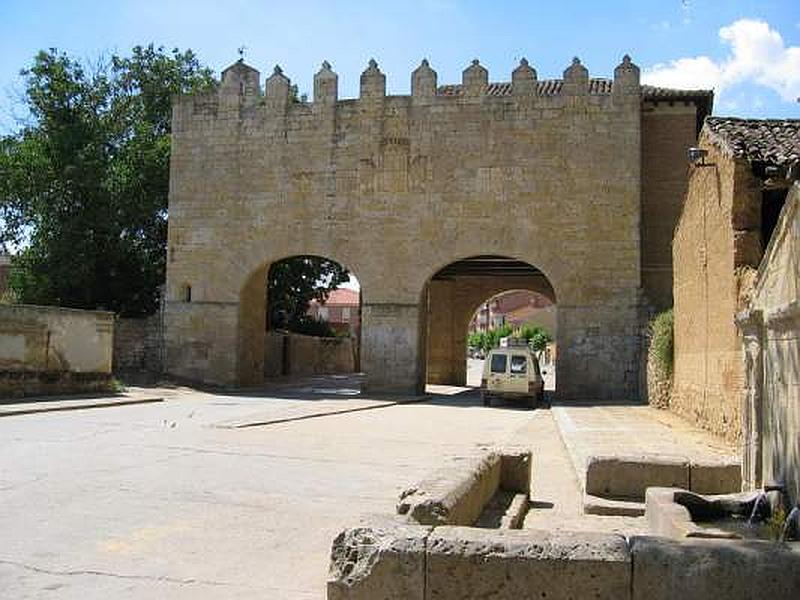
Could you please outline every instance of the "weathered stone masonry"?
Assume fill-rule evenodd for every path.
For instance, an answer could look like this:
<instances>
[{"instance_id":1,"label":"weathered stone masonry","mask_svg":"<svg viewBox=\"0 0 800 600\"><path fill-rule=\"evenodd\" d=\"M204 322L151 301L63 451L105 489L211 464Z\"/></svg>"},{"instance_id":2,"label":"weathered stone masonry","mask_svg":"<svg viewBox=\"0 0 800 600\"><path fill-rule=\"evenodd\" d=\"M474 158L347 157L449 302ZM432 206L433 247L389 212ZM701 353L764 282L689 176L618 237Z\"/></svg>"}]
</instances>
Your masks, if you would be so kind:
<instances>
[{"instance_id":1,"label":"weathered stone masonry","mask_svg":"<svg viewBox=\"0 0 800 600\"><path fill-rule=\"evenodd\" d=\"M662 164L694 141L698 113L708 110L710 94L640 87L638 68L626 58L610 80L592 79L577 58L559 81L538 81L535 71L523 60L508 84L489 84L487 71L476 61L464 71L462 85L441 87L426 60L412 75L410 96L385 96L385 78L373 60L361 77L359 99L338 100L337 76L326 62L314 78L313 103L291 102L288 80L277 67L261 93L258 72L240 61L225 71L219 89L209 94L177 98L174 102L166 318L166 366L173 374L219 384L257 384L263 375L265 280L270 263L293 255L314 254L334 259L352 270L363 287L362 368L372 389L419 391L429 372L460 379L461 374L425 356L443 308L435 299L449 297L438 281L436 294L429 295L429 279L443 266L474 255L506 256L531 264L544 274L558 302L559 394L563 397L630 397L638 394L640 324L643 305L665 303L658 290L671 289L671 274L650 269L652 285L642 288L643 255L669 260L669 249L642 250L642 230L661 231L664 219L676 219L686 178ZM650 136L647 152L642 149L643 129L671 120L687 139L673 140L660 152L658 136ZM645 175L654 192L642 190ZM643 174L643 153L651 157ZM456 350L439 354L450 361Z\"/></svg>"}]
</instances>

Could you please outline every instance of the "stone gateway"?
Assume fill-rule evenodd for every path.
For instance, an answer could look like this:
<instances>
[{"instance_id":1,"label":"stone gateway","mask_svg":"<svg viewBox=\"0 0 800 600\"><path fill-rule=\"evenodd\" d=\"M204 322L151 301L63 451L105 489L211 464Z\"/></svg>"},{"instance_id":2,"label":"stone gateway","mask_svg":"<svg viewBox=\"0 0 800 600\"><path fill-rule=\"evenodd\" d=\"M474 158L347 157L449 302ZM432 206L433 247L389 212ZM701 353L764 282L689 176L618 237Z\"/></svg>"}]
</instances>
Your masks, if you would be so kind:
<instances>
[{"instance_id":1,"label":"stone gateway","mask_svg":"<svg viewBox=\"0 0 800 600\"><path fill-rule=\"evenodd\" d=\"M685 149L695 143L699 124L711 109L711 92L673 90L640 85L638 69L626 55L611 79L594 79L576 58L559 80L539 80L533 67L523 59L508 83L490 83L487 70L476 60L463 72L462 84L439 86L436 73L425 60L411 75L411 96L386 96L386 78L373 60L361 75L359 99L338 99L338 78L326 61L315 77L312 103L293 99L289 80L277 66L262 90L258 72L240 60L224 71L218 90L174 99L166 315L166 359L170 374L221 385L254 385L263 380L266 325L266 276L271 263L295 255L319 255L339 262L357 276L362 288L361 364L370 390L418 392L427 382L464 384L467 323L478 305L491 293L522 288L542 293L557 303L557 389L560 398L631 398L639 395L641 331L649 310L671 305L671 237L686 189Z\"/></svg>"}]
</instances>

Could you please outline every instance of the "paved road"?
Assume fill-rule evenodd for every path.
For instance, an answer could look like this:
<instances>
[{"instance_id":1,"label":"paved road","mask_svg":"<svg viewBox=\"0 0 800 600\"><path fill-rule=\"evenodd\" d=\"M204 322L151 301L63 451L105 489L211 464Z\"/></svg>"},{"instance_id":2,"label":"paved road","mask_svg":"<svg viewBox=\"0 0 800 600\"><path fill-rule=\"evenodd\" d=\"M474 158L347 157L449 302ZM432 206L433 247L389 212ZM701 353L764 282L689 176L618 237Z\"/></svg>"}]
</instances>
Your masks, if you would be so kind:
<instances>
[{"instance_id":1,"label":"paved road","mask_svg":"<svg viewBox=\"0 0 800 600\"><path fill-rule=\"evenodd\" d=\"M439 464L443 458L473 451L477 445L501 441L531 421L531 413L510 407L483 409L475 394L442 396L429 403L392 407L246 429L221 428L216 425L286 412L291 415L320 395L227 396L182 392L158 404L0 418L0 598L11 600L50 598L69 599L317 599L323 598L330 542L336 533L366 513L391 512L400 490Z\"/></svg>"}]
</instances>

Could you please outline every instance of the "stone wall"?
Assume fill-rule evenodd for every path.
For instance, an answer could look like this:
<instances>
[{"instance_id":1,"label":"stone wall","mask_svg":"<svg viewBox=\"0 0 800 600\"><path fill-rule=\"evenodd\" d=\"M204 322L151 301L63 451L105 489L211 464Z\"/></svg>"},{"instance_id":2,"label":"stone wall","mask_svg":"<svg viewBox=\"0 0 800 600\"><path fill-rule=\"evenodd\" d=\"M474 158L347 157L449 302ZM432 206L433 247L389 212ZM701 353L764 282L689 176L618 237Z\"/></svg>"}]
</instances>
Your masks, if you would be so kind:
<instances>
[{"instance_id":1,"label":"stone wall","mask_svg":"<svg viewBox=\"0 0 800 600\"><path fill-rule=\"evenodd\" d=\"M740 322L745 333L744 344L748 386L742 397L744 408L744 472L749 488L759 487L763 483L784 483L792 505L800 498L800 186L796 183L788 197L758 273L748 311L741 315Z\"/></svg>"},{"instance_id":2,"label":"stone wall","mask_svg":"<svg viewBox=\"0 0 800 600\"><path fill-rule=\"evenodd\" d=\"M735 320L761 254L759 227L760 221L760 202L759 189L748 164L719 149L704 133L699 144L709 151L705 167L692 166L686 200L673 243L675 339L675 363L671 408L701 426L734 442L740 437L741 397L745 385L741 334Z\"/></svg>"},{"instance_id":3,"label":"stone wall","mask_svg":"<svg viewBox=\"0 0 800 600\"><path fill-rule=\"evenodd\" d=\"M114 372L139 372L160 373L163 369L163 316L158 313L148 317L140 318L116 318L115 323L113 366Z\"/></svg>"},{"instance_id":4,"label":"stone wall","mask_svg":"<svg viewBox=\"0 0 800 600\"><path fill-rule=\"evenodd\" d=\"M663 103L645 102L642 109L642 284L646 302L653 311L659 312L672 306L673 264L671 246L674 231L681 213L687 188L687 170L686 151L697 141L697 110L695 106L687 103Z\"/></svg>"},{"instance_id":5,"label":"stone wall","mask_svg":"<svg viewBox=\"0 0 800 600\"><path fill-rule=\"evenodd\" d=\"M283 375L304 375L353 373L356 369L356 357L357 349L352 339L348 337L328 338L273 331L266 332L264 365L264 376L268 378Z\"/></svg>"},{"instance_id":6,"label":"stone wall","mask_svg":"<svg viewBox=\"0 0 800 600\"><path fill-rule=\"evenodd\" d=\"M559 394L568 398L625 398L639 396L639 307L641 299L642 97L637 68L627 60L616 69L613 81L590 80L586 69L577 61L566 70L556 93L539 93L534 69L521 64L502 94L477 62L465 70L458 93L438 93L436 73L425 63L412 74L411 96L385 96L385 77L374 63L362 74L359 99L338 100L337 76L326 63L315 77L313 103L289 102L289 80L278 70L269 77L262 95L259 72L240 62L225 71L218 91L205 95L179 98L174 102L166 321L167 369L178 375L221 384L257 383L264 376L264 282L268 264L293 255L315 254L335 260L355 273L363 289L362 365L367 387L415 392L424 387L429 333L425 292L428 281L441 267L463 258L483 254L507 256L527 262L544 272L558 298ZM192 303L184 302L186 285L192 288Z\"/></svg>"},{"instance_id":7,"label":"stone wall","mask_svg":"<svg viewBox=\"0 0 800 600\"><path fill-rule=\"evenodd\" d=\"M113 313L27 305L0 305L0 397L73 392L108 388L111 381L113 334Z\"/></svg>"}]
</instances>

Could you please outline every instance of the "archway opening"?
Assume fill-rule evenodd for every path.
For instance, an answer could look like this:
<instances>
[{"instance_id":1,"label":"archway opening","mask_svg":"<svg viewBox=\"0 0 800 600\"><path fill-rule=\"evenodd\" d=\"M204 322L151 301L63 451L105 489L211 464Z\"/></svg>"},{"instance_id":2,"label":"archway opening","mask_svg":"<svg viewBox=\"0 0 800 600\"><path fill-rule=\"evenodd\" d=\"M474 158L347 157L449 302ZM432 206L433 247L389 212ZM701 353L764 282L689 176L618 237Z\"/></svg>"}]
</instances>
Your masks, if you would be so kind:
<instances>
[{"instance_id":1,"label":"archway opening","mask_svg":"<svg viewBox=\"0 0 800 600\"><path fill-rule=\"evenodd\" d=\"M439 269L429 280L424 291L427 314L424 330L424 350L425 378L428 385L464 386L480 384L478 355L474 352L470 361L470 333L471 323L477 332L481 309L486 307L486 319L491 315L495 318L494 325L499 325L501 317L503 322L516 324L510 329L522 329L528 322L528 329L539 327L547 331L554 341L541 354L541 358L548 360L546 384L552 390L555 384L555 362L558 334L555 289L545 273L532 264L518 258L494 255L477 255L453 262ZM483 326L487 330L493 323L487 321ZM492 342L499 343L499 337Z\"/></svg>"},{"instance_id":2,"label":"archway opening","mask_svg":"<svg viewBox=\"0 0 800 600\"><path fill-rule=\"evenodd\" d=\"M555 364L557 356L557 308L555 302L541 293L523 289L515 289L496 294L484 300L474 312L467 329L466 386L480 388L485 357L491 349L503 343L504 338L514 337L525 341L538 360L545 382L545 390L555 391Z\"/></svg>"},{"instance_id":3,"label":"archway opening","mask_svg":"<svg viewBox=\"0 0 800 600\"><path fill-rule=\"evenodd\" d=\"M315 255L297 255L264 264L251 275L241 293L239 326L240 330L239 367L240 383L255 384L279 377L295 377L357 373L360 369L362 293L358 280L348 268L329 258Z\"/></svg>"}]
</instances>

